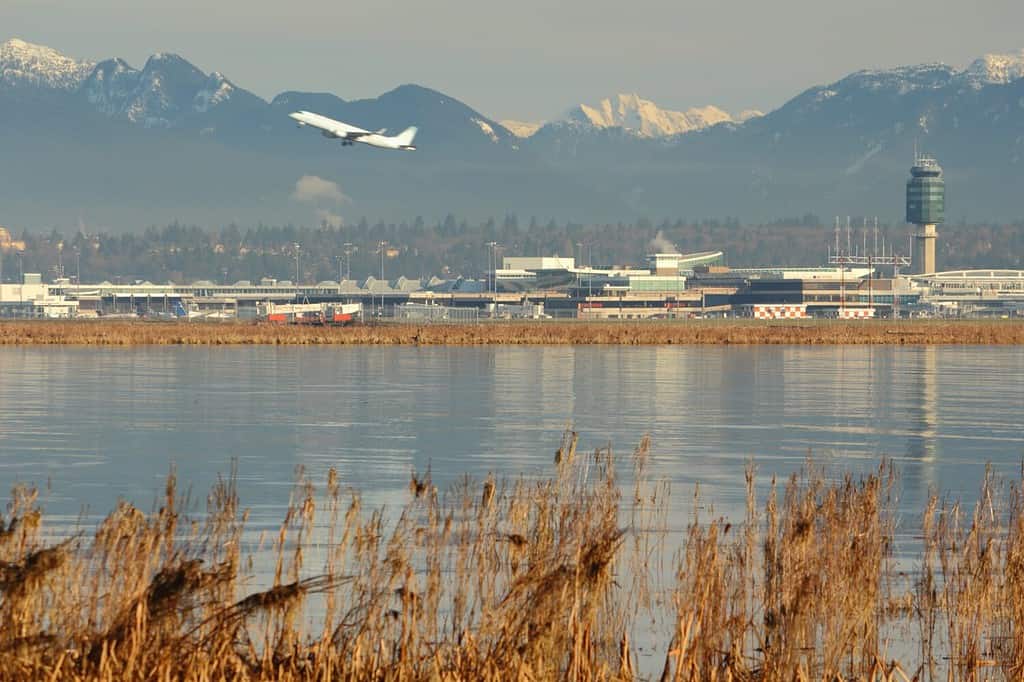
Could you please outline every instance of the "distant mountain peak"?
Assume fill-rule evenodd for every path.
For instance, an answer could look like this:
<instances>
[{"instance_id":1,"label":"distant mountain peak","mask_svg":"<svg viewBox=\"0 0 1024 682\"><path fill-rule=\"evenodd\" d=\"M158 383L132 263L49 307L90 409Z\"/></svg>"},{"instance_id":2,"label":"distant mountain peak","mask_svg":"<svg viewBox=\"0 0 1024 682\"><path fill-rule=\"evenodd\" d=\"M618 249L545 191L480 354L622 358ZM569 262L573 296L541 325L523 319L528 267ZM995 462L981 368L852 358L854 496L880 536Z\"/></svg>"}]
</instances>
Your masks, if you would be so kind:
<instances>
[{"instance_id":1,"label":"distant mountain peak","mask_svg":"<svg viewBox=\"0 0 1024 682\"><path fill-rule=\"evenodd\" d=\"M0 85L15 86L30 86L64 90L73 90L79 87L93 69L94 64L90 62L80 62L46 46L35 44L17 38L13 38L0 45Z\"/></svg>"},{"instance_id":2,"label":"distant mountain peak","mask_svg":"<svg viewBox=\"0 0 1024 682\"><path fill-rule=\"evenodd\" d=\"M595 106L583 104L574 107L566 114L569 121L586 124L598 128L621 128L640 137L665 137L699 130L725 122L737 123L762 114L752 110L743 113L744 118L734 117L727 112L713 105L691 108L685 111L676 111L660 108L654 102L641 98L637 93L621 93L612 97L604 99Z\"/></svg>"},{"instance_id":3,"label":"distant mountain peak","mask_svg":"<svg viewBox=\"0 0 1024 682\"><path fill-rule=\"evenodd\" d=\"M935 90L958 84L978 88L987 85L998 85L1011 83L1024 77L1024 49L1014 53L1000 54L987 54L975 60L964 69L937 62L880 69L868 69L855 72L832 84L818 87L825 98L839 86L851 86L872 90L884 90L904 94L912 91Z\"/></svg>"},{"instance_id":4,"label":"distant mountain peak","mask_svg":"<svg viewBox=\"0 0 1024 682\"><path fill-rule=\"evenodd\" d=\"M165 128L179 126L183 118L193 114L206 113L230 100L240 90L219 72L205 73L179 55L171 53L158 53L151 56L140 71L120 59L112 59L99 63L81 88L89 102L108 115L123 118L146 127Z\"/></svg>"}]
</instances>

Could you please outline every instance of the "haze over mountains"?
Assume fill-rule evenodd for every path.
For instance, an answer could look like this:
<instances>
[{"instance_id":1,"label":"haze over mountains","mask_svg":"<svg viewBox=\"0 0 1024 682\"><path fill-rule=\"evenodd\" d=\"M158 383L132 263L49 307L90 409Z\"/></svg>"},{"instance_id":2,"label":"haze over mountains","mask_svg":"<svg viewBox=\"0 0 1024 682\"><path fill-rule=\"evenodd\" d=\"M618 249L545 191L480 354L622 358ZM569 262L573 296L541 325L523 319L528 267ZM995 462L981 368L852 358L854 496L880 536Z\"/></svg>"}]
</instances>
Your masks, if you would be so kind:
<instances>
[{"instance_id":1,"label":"haze over mountains","mask_svg":"<svg viewBox=\"0 0 1024 682\"><path fill-rule=\"evenodd\" d=\"M832 84L810 87L773 112L732 114L710 105L681 112L665 110L637 95L619 95L594 105L575 105L563 119L541 125L500 123L446 94L416 85L404 85L373 99L349 100L327 93L284 92L267 102L218 72L204 73L178 54L155 54L140 68L117 59L85 64L45 47L13 39L0 46L0 223L31 228L134 229L175 220L199 224L310 223L367 217L394 220L455 214L476 217L505 215L585 221L707 216L762 220L811 212L821 215L878 215L884 220L901 220L903 186L915 147L937 156L947 173L949 219L1016 219L1024 216L1018 188L1024 184L1024 54L985 56L963 69L936 64L857 72ZM340 145L293 126L286 113L308 109L358 125L395 131L414 124L421 127L416 154L395 154ZM315 195L296 191L301 178L320 178L330 190Z\"/></svg>"}]
</instances>

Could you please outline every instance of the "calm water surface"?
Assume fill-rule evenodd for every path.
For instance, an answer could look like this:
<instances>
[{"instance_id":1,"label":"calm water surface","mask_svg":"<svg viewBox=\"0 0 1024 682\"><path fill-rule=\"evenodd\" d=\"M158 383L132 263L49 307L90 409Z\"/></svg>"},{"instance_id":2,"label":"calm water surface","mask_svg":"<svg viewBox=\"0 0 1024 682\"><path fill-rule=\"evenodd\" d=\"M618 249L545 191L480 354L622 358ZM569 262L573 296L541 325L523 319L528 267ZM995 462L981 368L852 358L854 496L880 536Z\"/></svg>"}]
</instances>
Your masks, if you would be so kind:
<instances>
[{"instance_id":1,"label":"calm water surface","mask_svg":"<svg viewBox=\"0 0 1024 682\"><path fill-rule=\"evenodd\" d=\"M459 348L254 348L214 349L143 348L137 349L8 348L0 351L0 490L18 481L43 485L46 510L70 524L84 510L90 519L105 514L120 496L149 507L172 464L201 500L214 478L237 460L243 504L253 509L256 526L279 523L299 464L320 481L331 466L372 505L402 505L411 469L430 468L439 487L463 474L534 475L548 473L562 430L572 424L587 448L609 445L626 455L645 433L652 435L652 475L672 480L674 526L688 522L694 484L700 483L704 501L729 514L743 502L743 465L753 458L762 483L799 468L809 454L836 469L865 471L886 455L896 460L901 471L901 507L908 518L917 516L931 487L972 499L988 461L1006 476L1017 475L1024 453L1024 348L597 347Z\"/></svg>"}]
</instances>

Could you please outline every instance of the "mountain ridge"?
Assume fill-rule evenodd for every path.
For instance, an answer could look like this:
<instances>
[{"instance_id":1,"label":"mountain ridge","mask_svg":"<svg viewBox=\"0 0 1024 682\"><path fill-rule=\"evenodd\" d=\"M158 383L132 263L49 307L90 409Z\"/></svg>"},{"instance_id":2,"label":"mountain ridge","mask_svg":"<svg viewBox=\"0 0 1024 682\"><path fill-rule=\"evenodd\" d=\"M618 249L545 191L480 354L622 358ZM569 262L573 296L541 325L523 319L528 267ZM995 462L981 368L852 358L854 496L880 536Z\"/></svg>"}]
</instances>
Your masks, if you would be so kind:
<instances>
[{"instance_id":1,"label":"mountain ridge","mask_svg":"<svg viewBox=\"0 0 1024 682\"><path fill-rule=\"evenodd\" d=\"M936 63L857 71L831 83L811 86L762 116L731 115L719 109L694 109L692 119L663 119L666 111L636 95L611 98L581 115L515 131L443 92L413 84L401 85L373 98L347 100L330 93L283 91L267 102L215 70L207 73L174 53L156 53L139 69L116 57L95 63L74 60L50 48L14 40L0 45L0 141L10 162L0 165L0 222L37 226L97 223L121 230L162 222L304 222L326 214L402 218L453 213L472 217L513 213L570 220L628 220L644 216L727 216L757 220L788 215L874 214L900 219L902 188L915 145L937 156L947 171L950 216L972 215L982 219L1024 216L1016 200L1024 170L1024 54L984 55L962 69ZM418 151L407 156L339 146L293 124L286 115L298 109L313 110L360 126L396 130L419 124ZM295 200L295 182L309 175L336 184L344 206Z\"/></svg>"}]
</instances>

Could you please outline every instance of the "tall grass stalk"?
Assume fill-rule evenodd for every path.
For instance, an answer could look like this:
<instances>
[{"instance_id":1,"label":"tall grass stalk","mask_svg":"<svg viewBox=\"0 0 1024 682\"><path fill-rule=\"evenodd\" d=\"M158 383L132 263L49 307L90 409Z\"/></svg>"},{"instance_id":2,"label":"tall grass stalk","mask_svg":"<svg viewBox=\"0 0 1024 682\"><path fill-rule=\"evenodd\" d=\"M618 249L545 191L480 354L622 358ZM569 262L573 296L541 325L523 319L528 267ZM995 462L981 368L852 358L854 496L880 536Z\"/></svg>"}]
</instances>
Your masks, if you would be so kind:
<instances>
[{"instance_id":1,"label":"tall grass stalk","mask_svg":"<svg viewBox=\"0 0 1024 682\"><path fill-rule=\"evenodd\" d=\"M1004 491L990 473L972 512L934 498L923 511L921 552L910 575L897 574L893 558L897 472L887 463L865 476L834 478L812 463L784 482L772 483L759 503L753 464L745 472L747 504L741 519L693 516L681 538L672 538L668 485L648 478L650 447L645 439L624 463L606 449L582 453L576 433L566 433L546 477L502 480L465 478L439 491L428 471L411 475L407 504L393 515L365 509L357 493L345 490L333 470L319 488L302 472L278 532L252 547L234 471L216 483L207 498L205 512L193 516L172 472L161 502L148 514L124 500L94 529L48 545L37 490L17 485L0 520L0 680L682 680L1020 680L1024 665L1024 489L1022 482ZM265 566L266 584L255 585L256 566ZM632 468L630 485L617 476L624 464Z\"/></svg>"}]
</instances>

